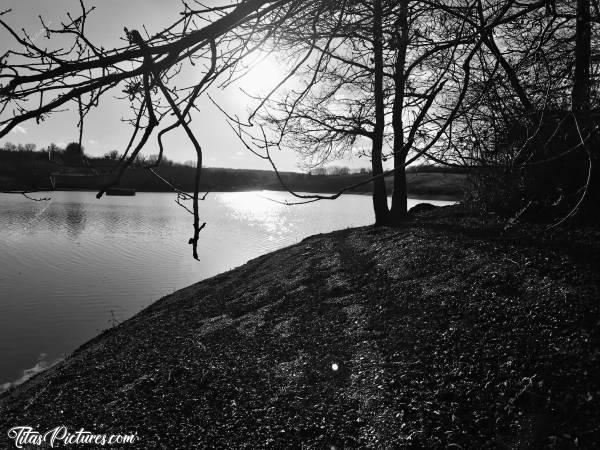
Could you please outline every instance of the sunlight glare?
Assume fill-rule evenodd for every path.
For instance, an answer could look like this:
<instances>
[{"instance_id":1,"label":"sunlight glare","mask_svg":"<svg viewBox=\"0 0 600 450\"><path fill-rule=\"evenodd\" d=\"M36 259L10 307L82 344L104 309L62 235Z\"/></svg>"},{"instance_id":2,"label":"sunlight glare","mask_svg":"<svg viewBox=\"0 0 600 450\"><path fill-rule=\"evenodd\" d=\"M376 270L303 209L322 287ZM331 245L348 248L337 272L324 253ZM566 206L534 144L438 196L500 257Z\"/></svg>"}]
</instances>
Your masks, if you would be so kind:
<instances>
[{"instance_id":1,"label":"sunlight glare","mask_svg":"<svg viewBox=\"0 0 600 450\"><path fill-rule=\"evenodd\" d=\"M281 201L285 199L285 195L281 192L269 191L256 192L257 191L241 192L231 193L223 204L232 211L233 217L245 223L262 228L267 232L277 236L289 230L289 225L286 218L285 213L286 206L271 200L274 199Z\"/></svg>"},{"instance_id":2,"label":"sunlight glare","mask_svg":"<svg viewBox=\"0 0 600 450\"><path fill-rule=\"evenodd\" d=\"M268 93L273 89L286 77L287 73L286 67L284 63L278 61L272 54L258 58L247 66L242 75L236 83L240 88L249 93L255 95Z\"/></svg>"}]
</instances>

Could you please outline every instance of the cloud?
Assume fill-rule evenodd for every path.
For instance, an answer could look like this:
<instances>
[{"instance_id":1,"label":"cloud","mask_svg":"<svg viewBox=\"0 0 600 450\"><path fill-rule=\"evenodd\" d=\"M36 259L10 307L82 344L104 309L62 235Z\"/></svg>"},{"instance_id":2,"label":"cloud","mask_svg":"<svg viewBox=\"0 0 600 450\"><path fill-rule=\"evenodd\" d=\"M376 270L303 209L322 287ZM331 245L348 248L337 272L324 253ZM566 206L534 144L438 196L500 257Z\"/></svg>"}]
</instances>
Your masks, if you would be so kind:
<instances>
[{"instance_id":1,"label":"cloud","mask_svg":"<svg viewBox=\"0 0 600 450\"><path fill-rule=\"evenodd\" d=\"M17 134L27 134L27 129L19 125L16 125L12 131L12 133Z\"/></svg>"},{"instance_id":2,"label":"cloud","mask_svg":"<svg viewBox=\"0 0 600 450\"><path fill-rule=\"evenodd\" d=\"M96 145L100 143L99 142L93 139L88 140L88 143L92 145Z\"/></svg>"}]
</instances>

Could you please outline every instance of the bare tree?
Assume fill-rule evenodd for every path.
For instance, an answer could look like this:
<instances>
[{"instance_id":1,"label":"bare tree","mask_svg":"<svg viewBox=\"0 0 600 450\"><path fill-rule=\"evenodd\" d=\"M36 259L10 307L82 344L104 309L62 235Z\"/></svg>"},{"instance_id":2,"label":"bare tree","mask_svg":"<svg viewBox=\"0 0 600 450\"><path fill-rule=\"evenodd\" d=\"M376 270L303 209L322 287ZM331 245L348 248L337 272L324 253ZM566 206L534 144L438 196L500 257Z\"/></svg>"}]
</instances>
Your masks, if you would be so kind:
<instances>
[{"instance_id":1,"label":"bare tree","mask_svg":"<svg viewBox=\"0 0 600 450\"><path fill-rule=\"evenodd\" d=\"M547 2L533 2L526 5L516 3L507 8L504 17L495 28L495 33L484 34L484 45L478 55L478 65L475 69L478 79L468 94L464 113L455 125L455 133L451 140L452 154L467 164L525 169L529 201L546 197L550 203L562 202L567 208L566 217L593 212L598 198L597 178L598 162L597 150L599 118L595 111L598 107L597 76L598 67L594 60L591 43L598 38L592 33L592 23L597 22L600 16L591 14L591 1L572 2L554 2L549 8ZM478 2L480 30L486 29L484 17L489 17L482 2ZM460 142L461 136L467 136L469 142ZM467 19L475 22L477 17Z\"/></svg>"},{"instance_id":2,"label":"bare tree","mask_svg":"<svg viewBox=\"0 0 600 450\"><path fill-rule=\"evenodd\" d=\"M461 102L463 97L453 98L443 89L459 90L466 75L462 62L471 58L478 33L436 6L417 1L396 2L388 1L347 1L334 17L324 17L314 28L312 35L302 29L296 34L285 29L287 41L294 52L317 53L298 71L306 82L302 90L284 95L275 100L268 96L260 101L262 123L268 126L276 135L269 141L272 146L295 149L316 166L352 153L371 158L372 176L364 182L373 182L373 198L376 223L382 224L403 219L407 211L405 166L427 152L443 135L457 113L448 113L446 121L435 121L439 117L435 112L442 103L450 107L448 100ZM394 173L394 179L391 212L387 204L387 193L383 176ZM382 162L394 158L394 169L384 172Z\"/></svg>"},{"instance_id":3,"label":"bare tree","mask_svg":"<svg viewBox=\"0 0 600 450\"><path fill-rule=\"evenodd\" d=\"M540 94L527 70L551 66L552 49L569 49L569 41L561 41L574 26L573 70L570 97L581 148L588 148L585 137L598 127L586 120L594 102L589 100L597 70L591 70L593 31L590 23L598 21L597 2L577 0L575 11L567 2L466 0L447 2L439 0L347 0L341 1L241 0L210 7L184 5L180 19L155 34L125 29L125 45L109 50L88 40L85 24L93 10L80 3L81 12L57 29L42 23L47 38L70 36L72 45L51 50L38 44L25 32L18 32L3 19L9 12L1 13L0 23L14 39L17 47L0 56L0 138L28 119L40 122L69 104L79 112L79 146L83 139L85 118L105 94L120 90L132 108L132 135L123 148L113 180L98 193L98 197L120 180L127 168L140 159L140 151L153 136L158 141L159 156L145 165L154 174L164 155L163 137L176 128L183 129L196 151L196 174L193 195L178 191L178 202L193 214L193 234L190 241L196 259L199 234L203 227L199 211L203 151L190 125L198 99L212 85L227 86L245 71L244 60L261 51L281 51L293 61L290 71L245 120L228 116L234 130L252 152L271 163L277 172L271 156L272 148L299 148L317 164L354 151L370 158L372 174L357 185L372 183L376 224L384 224L406 215L406 189L405 166L421 158L473 164L473 155L467 155L455 136L465 130L480 147L491 142L483 124L520 115L527 118L523 142L531 143L550 93ZM204 66L204 75L190 86L174 87L184 64ZM568 62L546 71L555 98L559 98ZM306 84L298 91L284 91L285 82L295 75L302 76ZM336 198L356 184L329 196L295 194L302 202ZM384 176L395 174L391 213L388 207ZM597 150L587 150L590 169L586 187L592 183ZM514 29L525 30L531 23L538 24L537 33L524 32L522 37L510 35ZM388 157L394 159L394 168L385 172L383 164ZM519 149L514 160L525 153Z\"/></svg>"},{"instance_id":4,"label":"bare tree","mask_svg":"<svg viewBox=\"0 0 600 450\"><path fill-rule=\"evenodd\" d=\"M133 117L131 121L133 129L129 142L124 146L119 164L112 182L98 193L98 198L112 185L118 183L126 169L131 166L162 121L172 115L176 119L156 134L160 150L157 165L163 154L162 139L166 133L182 127L197 151L197 167L195 189L192 195L178 191L180 199L193 201L190 210L194 218L192 244L194 257L198 258L197 247L199 233L205 224L200 224L198 203L201 198L198 191L202 165L202 150L189 125L196 100L220 75L235 66L237 62L257 49L260 44L252 33L241 36L236 33L236 28L245 23L267 22L271 28L277 27L280 19L306 6L287 0L241 0L237 3L193 9L185 5L180 19L153 35L125 29L126 43L123 47L109 50L90 41L86 34L86 23L94 8L88 8L80 1L81 13L77 16L69 16L69 21L56 29L41 21L46 37L52 41L53 37L67 36L72 38L72 45L51 50L40 46L24 31L19 33L2 18L0 24L15 40L16 48L0 56L0 137L5 136L18 125L28 120L44 121L50 114L68 105L74 106L79 113L80 145L82 140L85 118L91 109L98 106L100 98L107 93L120 89L132 105ZM173 82L185 62L205 65L205 75L191 87L175 88ZM5 17L10 11L5 11L0 14Z\"/></svg>"}]
</instances>

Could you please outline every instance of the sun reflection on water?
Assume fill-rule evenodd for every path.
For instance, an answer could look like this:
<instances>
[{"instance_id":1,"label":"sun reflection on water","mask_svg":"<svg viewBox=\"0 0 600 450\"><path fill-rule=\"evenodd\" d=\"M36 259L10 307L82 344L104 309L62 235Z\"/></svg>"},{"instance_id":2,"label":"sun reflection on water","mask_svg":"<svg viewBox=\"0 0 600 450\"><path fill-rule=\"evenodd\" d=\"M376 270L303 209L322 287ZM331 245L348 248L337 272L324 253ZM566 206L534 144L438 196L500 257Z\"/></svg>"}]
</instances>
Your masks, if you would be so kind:
<instances>
[{"instance_id":1,"label":"sun reflection on water","mask_svg":"<svg viewBox=\"0 0 600 450\"><path fill-rule=\"evenodd\" d=\"M241 192L231 193L226 197L223 198L223 204L230 209L234 218L242 222L249 223L256 227L260 227L270 235L266 238L272 240L276 239L276 236L285 234L290 231L289 214L289 209L294 207L277 202L282 202L286 199L286 195L282 192L268 191L254 191L250 192Z\"/></svg>"}]
</instances>

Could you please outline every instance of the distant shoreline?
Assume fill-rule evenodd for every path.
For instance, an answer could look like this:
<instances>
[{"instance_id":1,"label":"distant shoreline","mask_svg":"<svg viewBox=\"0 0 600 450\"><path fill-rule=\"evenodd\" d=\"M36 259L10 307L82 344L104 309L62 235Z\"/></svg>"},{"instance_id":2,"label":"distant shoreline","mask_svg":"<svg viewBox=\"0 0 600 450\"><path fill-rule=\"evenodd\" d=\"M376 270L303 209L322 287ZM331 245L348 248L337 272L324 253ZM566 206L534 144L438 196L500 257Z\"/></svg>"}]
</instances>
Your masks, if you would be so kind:
<instances>
[{"instance_id":1,"label":"distant shoreline","mask_svg":"<svg viewBox=\"0 0 600 450\"><path fill-rule=\"evenodd\" d=\"M358 186L347 193L370 194L372 189L371 177L370 173L317 174L290 172L281 172L277 175L274 171L247 169L203 168L199 190L203 192L239 192L267 190L285 191L284 185L297 192L316 193L336 193L349 186ZM25 189L32 190L57 189L98 190L110 182L116 161L107 160L89 160L90 166L78 165L71 163L56 164L42 159L40 154L24 155L14 155L0 152L0 190L4 191ZM134 189L138 192L168 192L173 189L165 181L181 191L189 192L194 190L196 173L193 167L170 164L156 168L156 176L141 167L132 167L125 172L117 187L121 188ZM428 199L460 199L468 185L468 174L463 171L410 171L406 173L407 189L410 197ZM387 176L385 180L390 194L392 189L392 176ZM8 157L16 156L22 159L12 160Z\"/></svg>"},{"instance_id":2,"label":"distant shoreline","mask_svg":"<svg viewBox=\"0 0 600 450\"><path fill-rule=\"evenodd\" d=\"M409 191L408 199L423 200L462 201L462 195L444 194L429 194L425 193L417 194L412 194ZM254 192L269 191L289 193L289 191L282 189L237 189L225 190L221 189L207 192L212 193L223 193L246 192ZM72 189L60 188L58 189L38 190L30 191L31 194L41 193L64 192L98 192L98 189ZM306 191L296 191L300 194L316 194L331 195L337 193L337 191L320 191L316 192ZM136 193L164 193L168 194L174 192L167 190L136 190ZM361 191L348 191L341 195L371 195L371 192ZM19 190L14 192L2 192L5 194L20 194ZM388 193L388 197L391 197L392 193Z\"/></svg>"}]
</instances>

